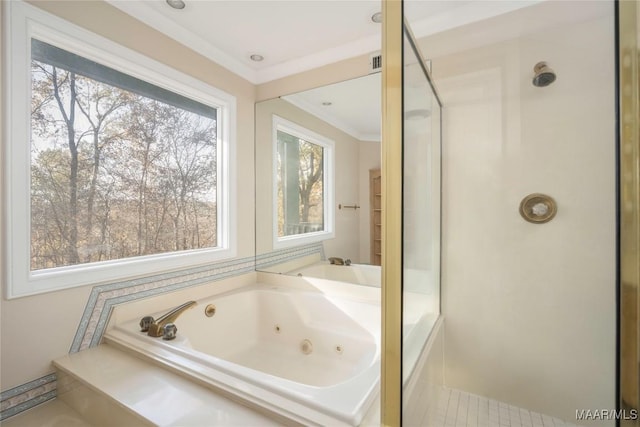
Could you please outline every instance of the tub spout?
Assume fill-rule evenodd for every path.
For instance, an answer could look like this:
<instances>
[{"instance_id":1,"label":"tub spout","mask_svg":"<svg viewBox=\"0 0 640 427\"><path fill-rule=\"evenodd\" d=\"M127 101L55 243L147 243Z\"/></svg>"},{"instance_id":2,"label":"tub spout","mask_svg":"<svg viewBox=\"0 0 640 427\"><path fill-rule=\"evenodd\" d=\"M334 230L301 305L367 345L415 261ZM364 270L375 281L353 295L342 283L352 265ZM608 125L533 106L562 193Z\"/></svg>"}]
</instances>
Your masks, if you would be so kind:
<instances>
[{"instance_id":1,"label":"tub spout","mask_svg":"<svg viewBox=\"0 0 640 427\"><path fill-rule=\"evenodd\" d=\"M197 304L196 301L190 301L171 310L156 320L152 320L151 322L147 322L148 326L148 335L154 337L160 337L164 335L164 330L166 325L173 323L184 311L191 308ZM149 318L145 318L141 321L141 325L143 329L143 333L145 330L145 326L143 326L143 322Z\"/></svg>"}]
</instances>

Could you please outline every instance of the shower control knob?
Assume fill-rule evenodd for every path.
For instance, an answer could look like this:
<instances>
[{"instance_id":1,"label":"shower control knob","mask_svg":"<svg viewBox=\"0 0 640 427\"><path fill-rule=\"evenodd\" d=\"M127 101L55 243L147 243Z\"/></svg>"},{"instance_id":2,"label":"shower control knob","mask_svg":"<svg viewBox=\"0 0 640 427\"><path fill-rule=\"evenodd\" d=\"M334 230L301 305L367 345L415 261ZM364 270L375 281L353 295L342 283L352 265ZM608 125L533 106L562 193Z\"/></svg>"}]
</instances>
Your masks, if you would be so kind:
<instances>
[{"instance_id":1,"label":"shower control knob","mask_svg":"<svg viewBox=\"0 0 640 427\"><path fill-rule=\"evenodd\" d=\"M176 325L172 323L167 323L163 328L163 334L162 338L165 340L172 340L176 337L177 333L177 329Z\"/></svg>"}]
</instances>

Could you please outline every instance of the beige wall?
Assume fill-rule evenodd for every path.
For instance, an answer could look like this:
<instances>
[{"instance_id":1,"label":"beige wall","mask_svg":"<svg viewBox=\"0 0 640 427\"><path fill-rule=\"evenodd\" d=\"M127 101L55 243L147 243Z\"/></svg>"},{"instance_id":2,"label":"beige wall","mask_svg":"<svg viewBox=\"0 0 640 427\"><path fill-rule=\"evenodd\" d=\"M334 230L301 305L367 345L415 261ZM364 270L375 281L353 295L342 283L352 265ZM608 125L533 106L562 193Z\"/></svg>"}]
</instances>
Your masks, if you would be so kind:
<instances>
[{"instance_id":1,"label":"beige wall","mask_svg":"<svg viewBox=\"0 0 640 427\"><path fill-rule=\"evenodd\" d=\"M558 16L557 7L593 8L605 16L578 23L560 23L509 40L480 46L484 34L500 31L499 20L441 34L422 43L425 54L432 59L436 85L443 99L443 256L442 309L446 320L445 349L445 381L446 385L575 422L575 409L615 408L615 107L613 6L608 2L586 2L571 7L564 2L543 2L544 16ZM522 198L533 192L547 193L558 202L558 215L548 224L536 225L524 221L517 212ZM532 86L533 66L544 59L557 73L557 81L544 89ZM429 56L472 35L475 47L458 53ZM528 15L512 15L511 22L524 22Z\"/></svg>"},{"instance_id":2,"label":"beige wall","mask_svg":"<svg viewBox=\"0 0 640 427\"><path fill-rule=\"evenodd\" d=\"M253 125L255 86L214 63L103 2L67 2L45 1L31 3L53 14L61 17L203 81L237 97L237 151L239 159L251 159L237 162L238 194L254 194L253 155ZM52 372L51 360L68 353L91 289L87 286L78 288L0 302L0 390L5 390L25 383ZM238 257L246 257L254 254L254 197L238 197Z\"/></svg>"}]
</instances>

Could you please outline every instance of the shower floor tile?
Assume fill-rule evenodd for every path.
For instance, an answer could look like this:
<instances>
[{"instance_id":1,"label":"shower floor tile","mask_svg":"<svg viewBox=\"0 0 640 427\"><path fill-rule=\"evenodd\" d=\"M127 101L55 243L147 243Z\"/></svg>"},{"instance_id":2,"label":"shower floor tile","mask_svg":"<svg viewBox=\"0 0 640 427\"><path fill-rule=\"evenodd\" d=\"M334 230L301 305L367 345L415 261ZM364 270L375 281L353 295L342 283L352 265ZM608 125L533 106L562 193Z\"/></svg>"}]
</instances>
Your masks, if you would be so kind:
<instances>
[{"instance_id":1,"label":"shower floor tile","mask_svg":"<svg viewBox=\"0 0 640 427\"><path fill-rule=\"evenodd\" d=\"M437 427L579 427L575 425L556 418L534 412L481 396L454 389L444 389L438 402L438 411L436 421Z\"/></svg>"}]
</instances>

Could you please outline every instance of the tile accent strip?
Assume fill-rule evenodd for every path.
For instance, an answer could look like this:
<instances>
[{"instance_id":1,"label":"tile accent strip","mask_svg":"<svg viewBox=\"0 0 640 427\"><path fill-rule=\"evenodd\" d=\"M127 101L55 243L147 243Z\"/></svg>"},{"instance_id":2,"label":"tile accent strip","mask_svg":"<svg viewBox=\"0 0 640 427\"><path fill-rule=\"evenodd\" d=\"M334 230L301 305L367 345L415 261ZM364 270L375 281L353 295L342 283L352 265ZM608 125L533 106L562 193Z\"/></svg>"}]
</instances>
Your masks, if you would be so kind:
<instances>
[{"instance_id":1,"label":"tile accent strip","mask_svg":"<svg viewBox=\"0 0 640 427\"><path fill-rule=\"evenodd\" d=\"M26 410L30 409L38 405L56 397L57 394L56 389L57 385L56 380L56 374L50 374L45 376L24 384L0 393L0 421L4 420Z\"/></svg>"},{"instance_id":2,"label":"tile accent strip","mask_svg":"<svg viewBox=\"0 0 640 427\"><path fill-rule=\"evenodd\" d=\"M256 268L257 270L286 261L318 253L324 261L325 257L324 248L321 242L279 250L259 255L256 258Z\"/></svg>"},{"instance_id":3,"label":"tile accent strip","mask_svg":"<svg viewBox=\"0 0 640 427\"><path fill-rule=\"evenodd\" d=\"M93 287L71 347L69 352L73 353L97 346L101 340L114 305L161 294L226 278L250 272L255 270L255 262L254 257L246 257L224 262L130 280Z\"/></svg>"},{"instance_id":4,"label":"tile accent strip","mask_svg":"<svg viewBox=\"0 0 640 427\"><path fill-rule=\"evenodd\" d=\"M324 258L322 242L272 252L255 257L238 258L228 261L172 272L98 286L94 287L90 295L70 350L73 353L97 346L100 342L104 333L111 311L114 305L169 292L254 271L257 268L277 264L277 263L318 253Z\"/></svg>"}]
</instances>

